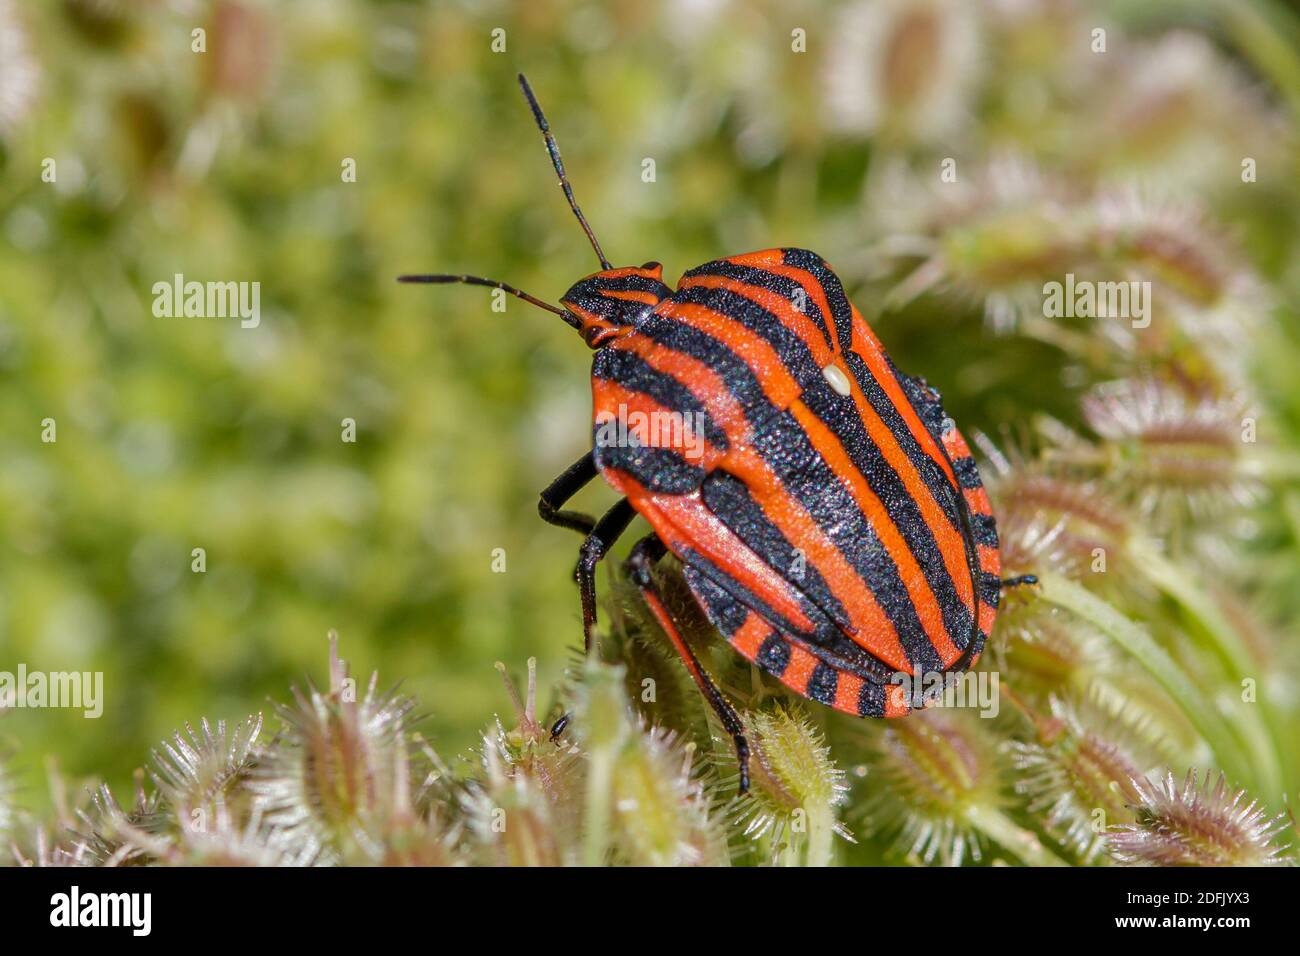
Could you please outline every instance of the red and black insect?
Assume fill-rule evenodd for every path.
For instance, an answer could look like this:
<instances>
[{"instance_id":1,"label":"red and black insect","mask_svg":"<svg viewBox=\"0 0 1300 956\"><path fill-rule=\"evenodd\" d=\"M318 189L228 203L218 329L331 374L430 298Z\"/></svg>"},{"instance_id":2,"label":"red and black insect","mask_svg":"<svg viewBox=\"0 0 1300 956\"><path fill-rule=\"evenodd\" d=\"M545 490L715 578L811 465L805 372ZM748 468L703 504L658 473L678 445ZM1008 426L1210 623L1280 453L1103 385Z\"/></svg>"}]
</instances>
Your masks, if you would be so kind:
<instances>
[{"instance_id":1,"label":"red and black insect","mask_svg":"<svg viewBox=\"0 0 1300 956\"><path fill-rule=\"evenodd\" d=\"M568 201L603 267L572 286L555 307L502 282L466 275L407 275L402 282L465 283L498 288L562 317L593 350L593 448L541 492L539 511L546 521L584 534L577 574L588 648L596 621L595 568L638 513L654 528L629 552L627 571L736 746L742 791L748 785L748 748L741 721L685 641L662 600L651 569L669 551L680 560L687 583L708 617L737 651L800 695L854 715L893 718L910 710L900 678L967 670L977 660L992 628L1003 587L1034 579L1001 580L997 528L975 461L933 388L896 368L826 262L806 249L779 248L719 259L685 272L675 291L663 284L661 264L612 268L576 202L554 138L525 77L519 80ZM598 474L624 497L599 519L561 509ZM676 442L666 442L650 427L657 422L683 423ZM625 422L628 441L605 441L610 421Z\"/></svg>"}]
</instances>

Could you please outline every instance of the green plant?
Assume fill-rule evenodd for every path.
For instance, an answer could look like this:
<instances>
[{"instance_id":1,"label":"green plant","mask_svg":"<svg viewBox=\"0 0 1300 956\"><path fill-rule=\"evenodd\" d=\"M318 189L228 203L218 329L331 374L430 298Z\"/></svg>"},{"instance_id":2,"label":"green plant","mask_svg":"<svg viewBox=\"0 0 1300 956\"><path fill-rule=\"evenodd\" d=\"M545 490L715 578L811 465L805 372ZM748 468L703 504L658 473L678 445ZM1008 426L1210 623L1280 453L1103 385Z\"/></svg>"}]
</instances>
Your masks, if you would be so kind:
<instances>
[{"instance_id":1,"label":"green plant","mask_svg":"<svg viewBox=\"0 0 1300 956\"><path fill-rule=\"evenodd\" d=\"M626 22L552 17L517 33L555 53L550 75L532 72L554 118L590 114L601 145L566 140L566 156L607 249L669 249L679 266L780 241L825 251L902 368L925 375L981 451L1008 574L1037 573L1041 586L1008 595L978 674L998 681L997 714L934 708L892 723L859 722L798 700L737 658L696 615L687 636L744 715L755 749L755 789L737 800L731 753L628 583L611 576L598 656L574 659L543 714L532 660L524 694L506 681L513 713L487 722L492 658L519 660L577 632L556 536L532 532L536 477L573 458L556 431L581 440L584 366L573 341L519 316L478 316L393 295L397 271L473 262L540 292L591 264L547 238L561 214L537 201L541 153L515 156L502 116L514 84L496 81L475 20L451 9L435 25L400 4L334 5L334 17L263 18L228 0L205 22L218 42L201 69L166 38L188 31L120 5L70 2L31 12L0 1L0 163L5 254L0 257L1 580L5 660L59 652L157 690L113 705L99 726L1 712L0 837L13 862L45 864L990 864L1295 863L1297 836L1280 813L1299 793L1300 450L1299 61L1295 16L1274 2L1105 3L1105 50L1097 50L1093 12L1071 3L968 4L942 1L758 5L805 16L826 55L786 55L760 16L701 22L686 35L629 3ZM148 282L193 262L262 277L281 314L253 337L213 325L145 322ZM189 726L158 745L128 791L120 783L166 726L192 712L240 713L320 655L317 634L336 624L421 694L358 687L332 650L328 681L259 717ZM1142 315L1085 317L1047 305L1073 279L1149 288ZM638 211L621 184L652 147L665 180ZM611 74L577 67L603 35L623 45ZM481 573L486 539L510 546L511 575ZM218 557L205 578L180 572L197 541ZM333 429L343 415L359 419L365 440L340 451ZM360 180L340 190L338 157L363 151ZM679 612L691 607L671 560L661 582ZM58 416L61 441L37 446L35 423ZM230 61L222 50L268 51L277 39L285 56ZM63 170L56 184L33 176L52 152ZM25 782L46 760L49 798ZM549 726L563 710L573 717L557 740ZM523 113L516 142L537 146Z\"/></svg>"}]
</instances>

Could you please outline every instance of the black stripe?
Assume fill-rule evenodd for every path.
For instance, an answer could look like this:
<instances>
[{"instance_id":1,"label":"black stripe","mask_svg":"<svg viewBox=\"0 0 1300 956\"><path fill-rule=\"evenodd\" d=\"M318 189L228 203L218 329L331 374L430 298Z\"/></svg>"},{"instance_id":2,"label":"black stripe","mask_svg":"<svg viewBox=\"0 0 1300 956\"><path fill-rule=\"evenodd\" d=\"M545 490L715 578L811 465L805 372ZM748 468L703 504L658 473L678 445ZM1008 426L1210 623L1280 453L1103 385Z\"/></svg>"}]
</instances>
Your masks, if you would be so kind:
<instances>
[{"instance_id":1,"label":"black stripe","mask_svg":"<svg viewBox=\"0 0 1300 956\"><path fill-rule=\"evenodd\" d=\"M688 387L671 376L655 370L640 356L615 345L597 351L593 361L592 378L612 382L631 390L645 394L665 409L689 416L687 420L693 428L697 421L703 423L703 435L717 450L724 451L729 447L726 436L709 415L705 407Z\"/></svg>"},{"instance_id":2,"label":"black stripe","mask_svg":"<svg viewBox=\"0 0 1300 956\"><path fill-rule=\"evenodd\" d=\"M755 613L735 599L717 584L694 569L686 567L684 574L690 587L698 599L710 621L715 625L725 638L730 639L745 623L751 613Z\"/></svg>"},{"instance_id":3,"label":"black stripe","mask_svg":"<svg viewBox=\"0 0 1300 956\"><path fill-rule=\"evenodd\" d=\"M981 488L982 484L974 458L970 456L952 459L952 464L955 474L961 487L967 489L974 489Z\"/></svg>"},{"instance_id":4,"label":"black stripe","mask_svg":"<svg viewBox=\"0 0 1300 956\"><path fill-rule=\"evenodd\" d=\"M696 587L702 582L709 582L726 593L730 598L745 607L753 610L774 626L788 633L806 637L812 637L782 615L702 554L689 547L681 547L678 556L683 562L683 572L689 586L699 596L701 591ZM815 631L819 634L836 630L834 626L811 601L801 594L795 592L804 613L812 622ZM719 622L711 614L723 605L724 599L715 592L700 600L715 625Z\"/></svg>"},{"instance_id":5,"label":"black stripe","mask_svg":"<svg viewBox=\"0 0 1300 956\"><path fill-rule=\"evenodd\" d=\"M913 464L937 505L952 521L959 534L962 528L955 491L941 464L923 450L900 413L865 361L854 351L843 355L846 365L879 418L895 438L903 452ZM936 442L940 441L937 433L926 427ZM927 425L918 409L918 417L922 417L922 425Z\"/></svg>"},{"instance_id":6,"label":"black stripe","mask_svg":"<svg viewBox=\"0 0 1300 956\"><path fill-rule=\"evenodd\" d=\"M828 347L833 347L834 343L829 330L828 319L803 285L795 279L778 275L760 267L739 265L723 260L717 260L688 271L682 278L704 275L723 277L770 291L791 302L791 305L814 322L821 332ZM726 290L710 290L703 287L691 287L701 292ZM731 293L753 305L752 301L738 293ZM797 308L800 294L804 301L802 310ZM679 289L674 295L679 296L688 289ZM727 314L735 314L728 309Z\"/></svg>"},{"instance_id":7,"label":"black stripe","mask_svg":"<svg viewBox=\"0 0 1300 956\"><path fill-rule=\"evenodd\" d=\"M840 673L850 673L862 679L856 710L860 716L880 717L884 715L885 686L894 674L874 659L869 670L859 670L842 662L827 662L821 648L809 647L809 651L820 658L804 694L810 699L829 705L833 704L837 692ZM709 618L729 641L745 623L751 613L758 614L742 604L694 567L688 565L684 571L688 583L708 614ZM764 639L754 660L765 671L782 676L788 664L790 653L789 640L773 632ZM981 633L968 657L981 651L986 637Z\"/></svg>"},{"instance_id":8,"label":"black stripe","mask_svg":"<svg viewBox=\"0 0 1300 956\"><path fill-rule=\"evenodd\" d=\"M599 317L617 325L632 325L632 320L644 313L649 314L655 306L634 302L603 295L595 291L590 292L566 294L561 301L585 312Z\"/></svg>"},{"instance_id":9,"label":"black stripe","mask_svg":"<svg viewBox=\"0 0 1300 956\"><path fill-rule=\"evenodd\" d=\"M815 701L829 705L833 703L835 698L838 684L838 672L832 667L824 663L818 663L815 668L805 690L806 696Z\"/></svg>"},{"instance_id":10,"label":"black stripe","mask_svg":"<svg viewBox=\"0 0 1300 956\"><path fill-rule=\"evenodd\" d=\"M712 511L757 554L784 579L813 602L821 612L838 626L828 629L834 632L820 635L818 643L831 644L835 637L847 641L838 627L851 627L851 621L841 602L833 594L817 567L804 554L801 561L794 546L770 520L742 481L726 472L714 471L705 478L701 491L703 503Z\"/></svg>"},{"instance_id":11,"label":"black stripe","mask_svg":"<svg viewBox=\"0 0 1300 956\"><path fill-rule=\"evenodd\" d=\"M839 279L820 256L808 250L793 248L783 249L783 258L786 264L805 270L820 284L830 306L838 340L842 351L850 349L852 341L852 310Z\"/></svg>"},{"instance_id":12,"label":"black stripe","mask_svg":"<svg viewBox=\"0 0 1300 956\"><path fill-rule=\"evenodd\" d=\"M800 633L746 589L696 552L687 550L684 556L684 577L711 621L730 640L752 611L768 624L788 634ZM894 673L893 669L879 661L843 634L810 603L805 603L804 611L815 623L815 634L802 642L810 652L835 670L850 673L866 681L885 682Z\"/></svg>"},{"instance_id":13,"label":"black stripe","mask_svg":"<svg viewBox=\"0 0 1300 956\"><path fill-rule=\"evenodd\" d=\"M728 391L741 407L748 421L756 423L775 414L777 410L768 399L759 381L745 362L716 337L670 317L656 314L648 319L638 331L659 345L690 357L706 365L721 378Z\"/></svg>"},{"instance_id":14,"label":"black stripe","mask_svg":"<svg viewBox=\"0 0 1300 956\"><path fill-rule=\"evenodd\" d=\"M980 597L990 605L995 608L999 607L1001 590L1001 582L998 576L981 570L976 576L977 588Z\"/></svg>"},{"instance_id":15,"label":"black stripe","mask_svg":"<svg viewBox=\"0 0 1300 956\"><path fill-rule=\"evenodd\" d=\"M948 454L942 437L956 430L953 422L944 411L939 393L921 378L906 375L886 356L891 370L924 424L944 455ZM963 493L957 493L953 495L959 516L965 516L960 525L968 551L967 559L972 577L979 569L979 560L974 546L981 544L996 549L1000 544L992 516L972 514ZM971 490L981 489L983 485L973 457L967 454L956 459L948 458L960 488ZM936 483L941 483L945 489L949 487L948 477L936 465L927 471ZM969 659L969 650L963 659ZM976 582L976 597L979 586Z\"/></svg>"},{"instance_id":16,"label":"black stripe","mask_svg":"<svg viewBox=\"0 0 1300 956\"><path fill-rule=\"evenodd\" d=\"M973 536L978 544L995 549L999 547L999 538L996 528L996 522L992 515L973 513L970 516Z\"/></svg>"},{"instance_id":17,"label":"black stripe","mask_svg":"<svg viewBox=\"0 0 1300 956\"><path fill-rule=\"evenodd\" d=\"M659 301L671 295L671 290L660 281L640 276L628 276L616 278L608 278L597 275L580 281L566 292L561 301L615 323L623 325L630 324L652 310L655 306L603 294L610 291L640 291L652 293Z\"/></svg>"},{"instance_id":18,"label":"black stripe","mask_svg":"<svg viewBox=\"0 0 1300 956\"><path fill-rule=\"evenodd\" d=\"M755 663L762 669L776 677L781 677L788 665L791 654L788 641L774 632L764 640L755 659Z\"/></svg>"},{"instance_id":19,"label":"black stripe","mask_svg":"<svg viewBox=\"0 0 1300 956\"><path fill-rule=\"evenodd\" d=\"M942 443L942 436L952 428L952 422L945 413L939 393L921 378L910 376L898 369L890 356L886 355L885 358L896 380L904 392L926 429L936 440Z\"/></svg>"},{"instance_id":20,"label":"black stripe","mask_svg":"<svg viewBox=\"0 0 1300 956\"><path fill-rule=\"evenodd\" d=\"M607 277L598 275L580 284L583 292L630 291L650 292L660 299L668 297L671 293L671 289L661 281L648 277L633 275L618 277Z\"/></svg>"},{"instance_id":21,"label":"black stripe","mask_svg":"<svg viewBox=\"0 0 1300 956\"><path fill-rule=\"evenodd\" d=\"M767 343L776 353L790 375L801 388L822 378L821 368L803 340L774 314L744 296L726 289L693 286L679 290L671 296L672 302L702 306L722 314L735 321Z\"/></svg>"},{"instance_id":22,"label":"black stripe","mask_svg":"<svg viewBox=\"0 0 1300 956\"><path fill-rule=\"evenodd\" d=\"M859 692L858 709L859 715L873 717L883 717L885 710L885 684L868 680L863 682Z\"/></svg>"},{"instance_id":23,"label":"black stripe","mask_svg":"<svg viewBox=\"0 0 1300 956\"><path fill-rule=\"evenodd\" d=\"M637 446L606 446L598 445L593 450L594 460L600 470L613 469L627 473L648 490L653 492L678 495L689 494L698 489L705 476L704 469L689 464L672 449Z\"/></svg>"}]
</instances>

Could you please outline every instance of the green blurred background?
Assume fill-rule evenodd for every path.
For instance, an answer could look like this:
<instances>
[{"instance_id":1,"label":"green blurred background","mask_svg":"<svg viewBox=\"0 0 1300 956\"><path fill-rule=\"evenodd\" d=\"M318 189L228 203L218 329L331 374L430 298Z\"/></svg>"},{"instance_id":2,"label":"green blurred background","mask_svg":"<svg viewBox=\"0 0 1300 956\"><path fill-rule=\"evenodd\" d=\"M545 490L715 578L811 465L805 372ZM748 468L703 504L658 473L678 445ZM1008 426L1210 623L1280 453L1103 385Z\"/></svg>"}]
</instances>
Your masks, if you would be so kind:
<instances>
[{"instance_id":1,"label":"green blurred background","mask_svg":"<svg viewBox=\"0 0 1300 956\"><path fill-rule=\"evenodd\" d=\"M714 257L778 245L810 246L839 268L899 363L942 388L950 412L970 430L1017 426L1029 408L1073 421L1083 379L1062 352L1027 337L991 337L979 301L926 299L897 314L876 316L883 283L867 254L882 235L866 186L881 155L929 170L945 155L973 164L1006 147L1078 180L1144 178L1208 200L1288 302L1295 302L1295 163L1288 119L1257 145L1283 169L1249 192L1212 185L1232 181L1240 145L1198 113L1124 119L1127 93L1082 65L1093 19L1141 39L1184 25L1259 98L1261 115L1286 118L1296 92L1275 88L1296 53L1281 32L1259 38L1223 4L926 3L948 38L937 47L920 34L894 84L933 86L914 117L867 115L882 91L854 87L854 71L880 54L870 30L908 5L698 1L666 3L122 2L0 3L0 669L103 670L107 705L100 721L52 709L6 715L0 735L18 740L28 798L40 802L42 755L54 753L70 775L103 774L119 788L155 743L186 720L243 717L309 674L323 681L327 630L337 628L354 670L400 681L428 711L427 731L447 754L467 747L505 698L491 663L537 656L543 687L557 682L579 636L578 598L569 578L578 537L536 519L536 492L589 446L589 353L568 327L516 300L495 314L486 289L398 287L402 271L468 271L503 279L552 301L596 262L562 198L514 79L525 70L550 117L581 203L615 264L662 260L668 278ZM155 318L150 287L178 273L191 280L260 281L262 324L248 330L233 319ZM1280 383L1294 375L1293 331L1268 372ZM1278 404L1295 430L1300 400L1288 391ZM589 511L613 501L600 487L577 499ZM58 443L40 443L44 418L57 419ZM341 419L356 419L357 442L341 442ZM207 572L190 572L195 547L206 549ZM206 29L206 53L191 52L193 28ZM44 158L56 159L57 183L41 182ZM806 30L807 53L791 50L794 29ZM495 548L505 549L507 573L492 572ZM492 52L493 29L505 29L505 52ZM341 179L344 160L356 160L356 182Z\"/></svg>"}]
</instances>

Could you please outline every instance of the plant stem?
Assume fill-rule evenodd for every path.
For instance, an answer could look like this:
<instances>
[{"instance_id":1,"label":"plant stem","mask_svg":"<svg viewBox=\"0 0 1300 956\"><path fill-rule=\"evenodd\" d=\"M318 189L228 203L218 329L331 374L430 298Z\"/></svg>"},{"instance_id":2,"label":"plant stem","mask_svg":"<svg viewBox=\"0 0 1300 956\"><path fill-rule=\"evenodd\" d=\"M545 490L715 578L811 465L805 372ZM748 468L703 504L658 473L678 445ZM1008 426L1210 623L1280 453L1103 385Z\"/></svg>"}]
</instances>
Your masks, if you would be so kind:
<instances>
[{"instance_id":1,"label":"plant stem","mask_svg":"<svg viewBox=\"0 0 1300 956\"><path fill-rule=\"evenodd\" d=\"M1198 631L1227 665L1234 679L1239 682L1244 678L1259 678L1259 666L1233 625L1186 570L1169 561L1148 542L1135 536L1127 541L1126 550L1133 564L1149 581L1181 606L1193 621ZM1267 721L1262 718L1257 704L1244 703L1235 710L1238 730L1249 742L1263 791L1270 796L1281 791L1281 766L1275 736Z\"/></svg>"},{"instance_id":2,"label":"plant stem","mask_svg":"<svg viewBox=\"0 0 1300 956\"><path fill-rule=\"evenodd\" d=\"M1178 667L1165 651L1144 631L1112 606L1075 582L1052 571L1039 574L1040 596L1046 601L1076 614L1109 636L1133 657L1170 696L1209 745L1220 767L1239 780L1256 781L1251 765L1241 755L1241 748L1219 713Z\"/></svg>"},{"instance_id":3,"label":"plant stem","mask_svg":"<svg viewBox=\"0 0 1300 956\"><path fill-rule=\"evenodd\" d=\"M610 826L609 815L609 796L611 791L614 755L610 748L602 747L592 751L589 756L586 798L586 811L583 860L585 866L595 867L604 866Z\"/></svg>"},{"instance_id":4,"label":"plant stem","mask_svg":"<svg viewBox=\"0 0 1300 956\"><path fill-rule=\"evenodd\" d=\"M830 867L833 862L833 843L834 833L832 820L833 812L830 807L818 802L814 806L806 808L807 820L806 848L805 859L806 865L812 867Z\"/></svg>"},{"instance_id":5,"label":"plant stem","mask_svg":"<svg viewBox=\"0 0 1300 956\"><path fill-rule=\"evenodd\" d=\"M977 804L967 808L967 818L976 829L1014 854L1023 862L1031 866L1046 867L1060 867L1069 865L1064 860L1046 848L1034 834L1011 821L1001 810L981 804Z\"/></svg>"},{"instance_id":6,"label":"plant stem","mask_svg":"<svg viewBox=\"0 0 1300 956\"><path fill-rule=\"evenodd\" d=\"M1126 542L1125 550L1134 568L1157 588L1180 605L1193 619L1216 653L1237 677L1250 675L1256 668L1249 651L1239 637L1236 630L1206 596L1205 591L1192 580L1188 572L1168 560L1150 542L1132 535Z\"/></svg>"},{"instance_id":7,"label":"plant stem","mask_svg":"<svg viewBox=\"0 0 1300 956\"><path fill-rule=\"evenodd\" d=\"M1227 2L1216 0L1213 5L1219 7L1226 29L1250 60L1275 83L1280 94L1289 102L1294 113L1300 117L1300 59L1296 54L1296 44L1300 42L1300 31L1294 13L1284 5L1266 0L1250 2Z\"/></svg>"}]
</instances>

